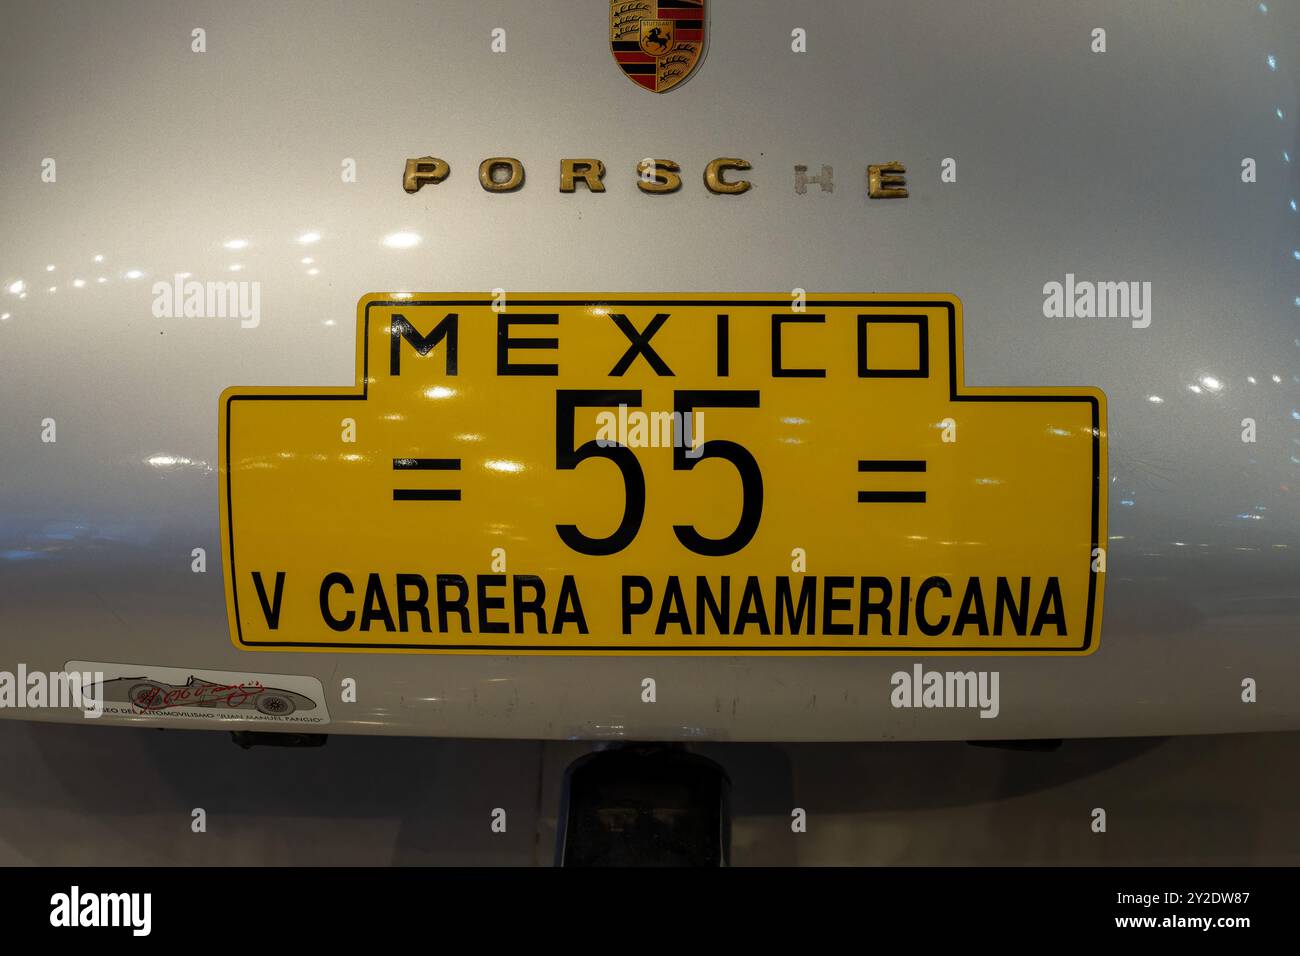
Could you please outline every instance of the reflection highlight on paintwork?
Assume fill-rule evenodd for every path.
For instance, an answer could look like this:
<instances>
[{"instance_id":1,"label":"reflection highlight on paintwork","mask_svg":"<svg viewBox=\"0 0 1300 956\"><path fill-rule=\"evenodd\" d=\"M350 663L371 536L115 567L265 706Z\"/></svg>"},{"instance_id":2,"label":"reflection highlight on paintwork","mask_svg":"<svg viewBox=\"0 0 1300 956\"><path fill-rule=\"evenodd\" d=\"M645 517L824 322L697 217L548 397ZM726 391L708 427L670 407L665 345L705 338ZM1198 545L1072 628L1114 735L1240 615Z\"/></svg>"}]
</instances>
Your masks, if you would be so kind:
<instances>
[{"instance_id":1,"label":"reflection highlight on paintwork","mask_svg":"<svg viewBox=\"0 0 1300 956\"><path fill-rule=\"evenodd\" d=\"M210 463L204 460L196 460L185 456L162 453L158 453L145 458L144 462L154 468L161 469L181 468L192 467L211 472L213 469Z\"/></svg>"}]
</instances>

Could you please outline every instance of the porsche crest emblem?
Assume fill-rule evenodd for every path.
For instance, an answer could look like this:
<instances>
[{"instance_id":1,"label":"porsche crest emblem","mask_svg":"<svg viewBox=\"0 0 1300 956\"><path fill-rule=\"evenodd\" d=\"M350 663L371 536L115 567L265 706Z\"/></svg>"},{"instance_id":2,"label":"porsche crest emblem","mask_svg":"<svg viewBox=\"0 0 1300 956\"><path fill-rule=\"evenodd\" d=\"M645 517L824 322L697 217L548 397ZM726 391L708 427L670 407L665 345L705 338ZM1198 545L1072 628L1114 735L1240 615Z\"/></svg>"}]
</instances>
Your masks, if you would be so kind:
<instances>
[{"instance_id":1,"label":"porsche crest emblem","mask_svg":"<svg viewBox=\"0 0 1300 956\"><path fill-rule=\"evenodd\" d=\"M610 8L611 48L615 59L629 79L652 92L665 92L684 82L694 71L700 60L705 44L705 0L611 0Z\"/></svg>"}]
</instances>

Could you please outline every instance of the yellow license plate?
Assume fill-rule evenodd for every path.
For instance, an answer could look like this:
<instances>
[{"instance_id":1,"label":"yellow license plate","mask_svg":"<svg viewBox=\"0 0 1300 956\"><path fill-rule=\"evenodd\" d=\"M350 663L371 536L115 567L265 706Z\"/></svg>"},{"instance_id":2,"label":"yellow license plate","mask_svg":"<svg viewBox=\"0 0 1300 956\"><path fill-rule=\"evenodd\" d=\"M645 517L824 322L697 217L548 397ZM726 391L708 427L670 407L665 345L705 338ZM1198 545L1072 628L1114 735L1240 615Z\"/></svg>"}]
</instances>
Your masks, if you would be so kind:
<instances>
[{"instance_id":1,"label":"yellow license plate","mask_svg":"<svg viewBox=\"0 0 1300 956\"><path fill-rule=\"evenodd\" d=\"M354 387L234 387L221 395L221 511L228 615L232 640L239 649L516 654L1089 654L1097 649L1101 626L1106 534L1106 406L1103 392L1090 387L974 388L962 385L962 306L952 296L717 294L437 294L365 296L358 306Z\"/></svg>"}]
</instances>

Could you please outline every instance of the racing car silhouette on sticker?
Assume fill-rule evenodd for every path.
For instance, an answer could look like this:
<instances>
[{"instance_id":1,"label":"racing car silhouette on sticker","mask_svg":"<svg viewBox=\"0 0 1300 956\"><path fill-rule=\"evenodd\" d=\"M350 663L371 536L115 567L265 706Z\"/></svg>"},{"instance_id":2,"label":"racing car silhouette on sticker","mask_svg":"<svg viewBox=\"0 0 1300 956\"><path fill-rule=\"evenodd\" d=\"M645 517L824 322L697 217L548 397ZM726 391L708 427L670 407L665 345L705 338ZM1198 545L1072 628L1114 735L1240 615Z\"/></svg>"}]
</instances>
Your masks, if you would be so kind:
<instances>
[{"instance_id":1,"label":"racing car silhouette on sticker","mask_svg":"<svg viewBox=\"0 0 1300 956\"><path fill-rule=\"evenodd\" d=\"M223 708L233 710L254 710L268 716L287 716L298 710L314 710L317 705L311 698L288 690L267 687L255 680L244 683L227 684L190 676L186 684L174 685L144 677L123 677L103 682L103 701L129 703L141 713L153 713L184 707Z\"/></svg>"}]
</instances>

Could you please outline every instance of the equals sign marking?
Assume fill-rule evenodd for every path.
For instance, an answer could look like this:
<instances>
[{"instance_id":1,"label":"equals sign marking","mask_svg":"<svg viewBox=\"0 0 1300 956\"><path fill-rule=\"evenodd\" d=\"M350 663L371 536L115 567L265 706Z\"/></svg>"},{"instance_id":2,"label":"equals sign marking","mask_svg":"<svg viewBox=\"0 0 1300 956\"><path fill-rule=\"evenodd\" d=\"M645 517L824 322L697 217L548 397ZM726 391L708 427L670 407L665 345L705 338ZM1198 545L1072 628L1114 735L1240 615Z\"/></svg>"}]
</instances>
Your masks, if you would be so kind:
<instances>
[{"instance_id":1,"label":"equals sign marking","mask_svg":"<svg viewBox=\"0 0 1300 956\"><path fill-rule=\"evenodd\" d=\"M926 462L922 460L858 460L857 467L858 472L921 473L926 472ZM927 494L923 491L859 491L857 497L858 503L925 503Z\"/></svg>"},{"instance_id":2,"label":"equals sign marking","mask_svg":"<svg viewBox=\"0 0 1300 956\"><path fill-rule=\"evenodd\" d=\"M392 468L396 471L409 471L413 470L428 471L459 471L461 467L461 459L421 458L394 458ZM461 489L427 489L395 488L392 495L394 501L461 501Z\"/></svg>"}]
</instances>

